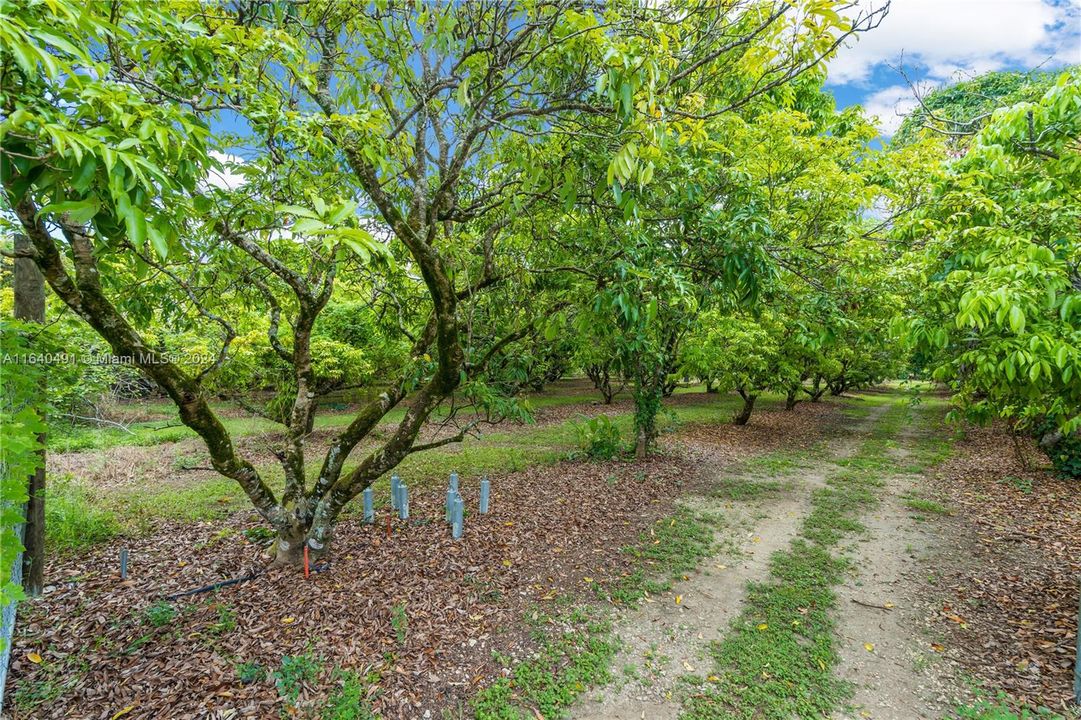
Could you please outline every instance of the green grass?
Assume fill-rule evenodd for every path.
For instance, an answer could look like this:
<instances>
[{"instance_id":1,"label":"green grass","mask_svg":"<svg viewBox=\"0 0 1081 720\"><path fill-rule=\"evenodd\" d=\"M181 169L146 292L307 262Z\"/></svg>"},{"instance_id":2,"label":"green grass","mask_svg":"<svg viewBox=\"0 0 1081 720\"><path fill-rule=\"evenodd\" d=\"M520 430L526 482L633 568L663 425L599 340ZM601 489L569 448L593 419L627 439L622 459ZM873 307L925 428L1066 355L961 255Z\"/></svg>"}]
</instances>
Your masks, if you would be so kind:
<instances>
[{"instance_id":1,"label":"green grass","mask_svg":"<svg viewBox=\"0 0 1081 720\"><path fill-rule=\"evenodd\" d=\"M532 720L538 711L544 717L559 717L586 688L612 681L611 665L620 645L612 632L608 612L601 607L570 607L574 598L560 596L555 605L561 609L552 616L535 607L524 617L539 648L527 659L513 664L509 658L503 658L505 665L512 668L511 676L500 678L477 694L470 704L477 720ZM686 508L677 508L673 515L656 521L649 530L641 533L638 543L623 550L634 558L634 570L606 589L594 581L592 588L599 598L607 598L619 603L635 604L647 594L666 591L683 574L694 569L701 558L710 554L713 546L713 526L720 520L704 514L696 515Z\"/></svg>"},{"instance_id":2,"label":"green grass","mask_svg":"<svg viewBox=\"0 0 1081 720\"><path fill-rule=\"evenodd\" d=\"M641 533L637 544L623 548L623 552L633 557L634 569L606 588L594 580L593 588L599 599L607 598L617 603L635 605L647 595L663 592L671 588L672 583L682 575L695 569L700 559L710 555L714 546L713 527L720 519L696 514L686 508L680 507L671 516L655 521L648 532Z\"/></svg>"},{"instance_id":3,"label":"green grass","mask_svg":"<svg viewBox=\"0 0 1081 720\"><path fill-rule=\"evenodd\" d=\"M46 485L45 517L46 541L50 551L61 553L77 551L111 539L122 531L123 526L113 511L99 505L87 490L68 478L50 478Z\"/></svg>"},{"instance_id":4,"label":"green grass","mask_svg":"<svg viewBox=\"0 0 1081 720\"><path fill-rule=\"evenodd\" d=\"M150 446L198 438L194 432L180 423L175 406L165 401L152 400L127 403L126 408L140 411L145 415L158 415L166 418L130 423L126 429L110 426L77 425L58 419L50 423L49 434L50 451L61 452L101 449L119 446ZM521 404L530 411L594 401L600 396L595 393L571 392L558 385L543 394L526 395L519 399ZM235 437L263 434L280 434L283 430L282 425L266 419L245 414L241 417L219 417L227 431ZM353 419L355 412L342 403L327 403L316 418L315 429L329 429L345 427ZM236 414L239 408L228 402L211 402L211 407L220 414ZM382 418L384 423L398 423L404 416L404 408L398 407ZM439 408L432 416L435 421L446 416L447 408Z\"/></svg>"},{"instance_id":5,"label":"green grass","mask_svg":"<svg viewBox=\"0 0 1081 720\"><path fill-rule=\"evenodd\" d=\"M150 531L159 520L203 521L217 519L250 506L238 484L220 476L184 485L155 486L92 492L78 482L68 481L63 487L61 500L47 502L51 516L47 524L48 540L57 552L76 551L121 535L135 536ZM394 470L416 490L442 484L453 470L466 479L488 473L511 473L530 467L556 464L579 450L580 416L560 423L503 430L432 451L410 455ZM66 440L86 448L105 447L110 443L150 445L192 436L185 427L151 430L161 422L132 426L139 435L132 437L118 430L80 429L77 437ZM662 428L670 431L685 423L728 423L738 403L732 395L709 395L699 404L672 407L663 417ZM746 460L747 469L761 473L778 473L801 462L791 453L777 453ZM592 395L555 393L527 398L533 407L556 406L590 401ZM268 431L273 425L263 419L224 419L226 426L239 435ZM270 488L279 493L284 483L282 469L275 463L258 468ZM613 426L630 442L633 420L627 412L610 415ZM316 427L330 427L350 421L351 413L321 415ZM733 486L732 492L768 494L775 490L767 483L756 489ZM388 497L389 479L387 475L374 483L377 497ZM182 453L172 461L176 467L205 462ZM357 500L345 509L346 516L360 513ZM781 402L780 396L759 401L766 408ZM309 463L309 473L317 473L319 461ZM365 455L364 447L354 452L356 462ZM695 388L681 388L679 394ZM349 463L345 473L356 464Z\"/></svg>"},{"instance_id":6,"label":"green grass","mask_svg":"<svg viewBox=\"0 0 1081 720\"><path fill-rule=\"evenodd\" d=\"M618 649L618 642L612 633L609 619L599 611L579 608L554 617L534 613L528 617L536 631L534 636L541 644L530 657L515 663L504 657L504 665L512 669L510 677L501 677L478 693L470 704L477 720L523 720L541 716L548 718L559 717L588 686L607 683L612 677L610 667Z\"/></svg>"},{"instance_id":7,"label":"green grass","mask_svg":"<svg viewBox=\"0 0 1081 720\"><path fill-rule=\"evenodd\" d=\"M47 502L51 514L46 530L51 544L61 552L78 550L120 535L138 535L151 529L158 520L204 521L220 518L249 506L246 496L235 482L222 477L215 477L195 483L159 489L147 488L94 492L74 481L67 481L62 487L60 500ZM453 470L466 479L488 473L511 473L533 466L556 464L578 450L580 418L572 418L564 422L494 432L437 450L410 455L394 470L415 489L441 484ZM268 485L278 493L284 482L281 469L276 463L258 468ZM632 418L625 413L612 416L612 422L627 439L631 436ZM699 405L676 409L672 417L680 421L686 416L699 419L707 415ZM578 394L533 399L553 405L581 402L584 398ZM266 425L265 421L225 420L244 432ZM378 497L388 496L389 476L377 481L374 486ZM325 424L348 421L349 415L326 415L319 420ZM717 403L710 402L707 408L733 404L723 396L716 396ZM715 416L727 420L730 413L711 410ZM359 512L355 502L346 510L346 514ZM318 472L318 462L312 462L308 471ZM188 462L182 454L173 464ZM363 457L364 449L357 449L356 460ZM169 432L188 431L184 428L171 428Z\"/></svg>"},{"instance_id":8,"label":"green grass","mask_svg":"<svg viewBox=\"0 0 1081 720\"><path fill-rule=\"evenodd\" d=\"M746 605L721 642L712 645L713 673L686 701L683 716L689 720L724 718L755 720L785 720L830 716L846 699L851 689L832 672L839 659L832 610L837 602L833 588L842 581L849 566L847 559L832 552L846 536L863 531L859 518L878 503L877 492L894 462L888 457L895 436L907 419L908 409L899 402L878 396L867 398L868 406L888 406L856 453L827 478L827 485L812 494L812 507L801 528L800 535L788 548L772 556L768 581L749 584Z\"/></svg>"},{"instance_id":9,"label":"green grass","mask_svg":"<svg viewBox=\"0 0 1081 720\"><path fill-rule=\"evenodd\" d=\"M982 699L973 704L960 706L947 716L951 720L1067 720L1065 716L1043 707L1034 709L1026 708L1016 709L1007 704L1005 694L1001 694L996 702ZM1078 717L1078 713L1074 713L1072 717Z\"/></svg>"},{"instance_id":10,"label":"green grass","mask_svg":"<svg viewBox=\"0 0 1081 720\"><path fill-rule=\"evenodd\" d=\"M726 500L741 501L755 501L775 497L792 487L792 482L787 482L776 480L759 480L751 478L737 477L724 477L714 484L710 491L710 496Z\"/></svg>"},{"instance_id":11,"label":"green grass","mask_svg":"<svg viewBox=\"0 0 1081 720\"><path fill-rule=\"evenodd\" d=\"M691 696L685 708L685 718L699 720L722 717L788 720L794 717L825 717L847 696L848 688L834 677L831 670L838 658L834 642L834 623L830 611L836 602L831 586L841 582L846 565L823 548L805 540L796 540L789 549L774 556L771 561L769 583L752 583L748 588L746 609L731 627L725 640L714 646L711 653L716 668L701 692Z\"/></svg>"}]
</instances>

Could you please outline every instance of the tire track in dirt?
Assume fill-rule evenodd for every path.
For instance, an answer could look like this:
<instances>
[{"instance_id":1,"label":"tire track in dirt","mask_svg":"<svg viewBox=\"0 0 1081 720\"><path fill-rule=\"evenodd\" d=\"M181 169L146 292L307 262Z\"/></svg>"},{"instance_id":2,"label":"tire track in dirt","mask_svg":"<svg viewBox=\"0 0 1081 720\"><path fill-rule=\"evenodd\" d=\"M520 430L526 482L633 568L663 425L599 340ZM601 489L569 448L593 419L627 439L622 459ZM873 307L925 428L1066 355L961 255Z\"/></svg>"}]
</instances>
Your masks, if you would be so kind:
<instances>
[{"instance_id":1,"label":"tire track in dirt","mask_svg":"<svg viewBox=\"0 0 1081 720\"><path fill-rule=\"evenodd\" d=\"M851 707L833 714L836 720L933 720L943 717L957 702L956 680L942 666L928 639L920 636L924 618L916 595L919 585L911 579L925 568L920 560L933 545L942 540L908 513L904 499L919 488L920 475L892 474L885 477L878 508L862 521L868 532L846 553L853 562L853 576L837 589L840 662L836 669L837 676L853 685ZM900 436L901 445L892 452L901 467L910 453L908 446L920 440L911 418Z\"/></svg>"},{"instance_id":2,"label":"tire track in dirt","mask_svg":"<svg viewBox=\"0 0 1081 720\"><path fill-rule=\"evenodd\" d=\"M714 537L721 551L701 562L699 571L678 583L662 596L648 599L640 608L623 612L613 628L623 645L613 664L615 680L607 686L590 691L571 712L571 717L586 720L673 720L680 715L679 679L682 674L703 673L711 663L708 653L710 642L719 640L742 609L748 583L768 577L770 556L789 545L810 509L811 491L824 485L829 474L837 469L832 463L852 455L888 406L877 406L867 416L850 427L841 440L833 440L834 450L829 457L775 478L792 486L781 497L755 502L724 502L701 496L684 498L682 503L697 513L711 513L722 518ZM716 473L717 480L728 475Z\"/></svg>"}]
</instances>

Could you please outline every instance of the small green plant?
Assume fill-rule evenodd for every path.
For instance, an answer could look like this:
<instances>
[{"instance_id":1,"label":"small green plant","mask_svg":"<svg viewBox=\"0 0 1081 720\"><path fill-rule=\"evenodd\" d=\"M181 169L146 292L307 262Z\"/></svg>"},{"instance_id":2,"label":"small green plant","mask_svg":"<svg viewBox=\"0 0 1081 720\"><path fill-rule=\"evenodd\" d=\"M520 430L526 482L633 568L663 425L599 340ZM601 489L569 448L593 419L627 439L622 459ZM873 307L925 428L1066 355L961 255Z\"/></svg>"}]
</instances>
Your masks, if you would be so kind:
<instances>
[{"instance_id":1,"label":"small green plant","mask_svg":"<svg viewBox=\"0 0 1081 720\"><path fill-rule=\"evenodd\" d=\"M271 543L274 537L274 533L270 528L263 526L257 526L243 530L243 535L250 541L256 544L265 545Z\"/></svg>"},{"instance_id":2,"label":"small green plant","mask_svg":"<svg viewBox=\"0 0 1081 720\"><path fill-rule=\"evenodd\" d=\"M203 463L198 456L185 454L176 456L173 460L172 467L175 470L192 470L200 467Z\"/></svg>"},{"instance_id":3,"label":"small green plant","mask_svg":"<svg viewBox=\"0 0 1081 720\"><path fill-rule=\"evenodd\" d=\"M264 681L267 677L267 672L266 668L256 662L243 662L236 665L236 675L240 683L247 685Z\"/></svg>"},{"instance_id":4,"label":"small green plant","mask_svg":"<svg viewBox=\"0 0 1081 720\"><path fill-rule=\"evenodd\" d=\"M535 655L514 665L510 677L501 677L477 694L471 703L474 715L479 720L516 720L528 716L559 717L588 686L611 681L610 664L618 649L618 640L612 635L610 623L583 611L558 619L572 623L572 627L553 636L541 635L540 647ZM505 665L511 666L510 658L503 658Z\"/></svg>"},{"instance_id":5,"label":"small green plant","mask_svg":"<svg viewBox=\"0 0 1081 720\"><path fill-rule=\"evenodd\" d=\"M640 534L638 545L624 547L623 551L635 559L635 569L606 588L597 583L591 588L599 600L608 598L617 603L635 605L646 595L663 592L671 587L672 581L681 575L694 569L700 559L709 555L714 549L713 531L708 523L713 522L715 518L696 515L689 510L681 507L676 510L673 515L657 520L648 531Z\"/></svg>"},{"instance_id":6,"label":"small green plant","mask_svg":"<svg viewBox=\"0 0 1081 720\"><path fill-rule=\"evenodd\" d=\"M623 453L623 442L619 428L608 415L602 414L576 425L581 456L597 460L609 460Z\"/></svg>"},{"instance_id":7,"label":"small green plant","mask_svg":"<svg viewBox=\"0 0 1081 720\"><path fill-rule=\"evenodd\" d=\"M378 717L373 713L369 700L367 687L363 679L356 672L341 670L337 670L335 675L338 685L327 700L319 714L320 720L374 720Z\"/></svg>"},{"instance_id":8,"label":"small green plant","mask_svg":"<svg viewBox=\"0 0 1081 720\"><path fill-rule=\"evenodd\" d=\"M1041 708L1034 710L1023 708L1016 710L1009 705L1005 693L1000 693L997 700L993 702L983 699L978 701L974 704L960 707L955 710L952 716L959 720L1035 720L1039 719L1058 720L1063 717L1045 708Z\"/></svg>"},{"instance_id":9,"label":"small green plant","mask_svg":"<svg viewBox=\"0 0 1081 720\"><path fill-rule=\"evenodd\" d=\"M292 703L296 702L304 683L315 681L322 669L320 661L309 654L294 656L283 656L280 667L274 674L275 684L281 697Z\"/></svg>"},{"instance_id":10,"label":"small green plant","mask_svg":"<svg viewBox=\"0 0 1081 720\"><path fill-rule=\"evenodd\" d=\"M905 506L909 509L917 512L942 515L949 515L950 511L947 507L936 501L915 497L911 497L905 500Z\"/></svg>"},{"instance_id":11,"label":"small green plant","mask_svg":"<svg viewBox=\"0 0 1081 720\"><path fill-rule=\"evenodd\" d=\"M172 622L178 614L176 608L170 603L166 601L159 601L145 608L143 615L147 623L154 627L162 627Z\"/></svg>"},{"instance_id":12,"label":"small green plant","mask_svg":"<svg viewBox=\"0 0 1081 720\"><path fill-rule=\"evenodd\" d=\"M208 626L207 631L212 634L217 635L222 635L227 634L236 629L237 625L236 611L228 605L223 603L216 603L211 607L217 612L217 620L213 622Z\"/></svg>"},{"instance_id":13,"label":"small green plant","mask_svg":"<svg viewBox=\"0 0 1081 720\"><path fill-rule=\"evenodd\" d=\"M408 638L408 617L406 611L406 603L400 603L393 607L391 613L391 624L399 645L405 645Z\"/></svg>"},{"instance_id":14,"label":"small green plant","mask_svg":"<svg viewBox=\"0 0 1081 720\"><path fill-rule=\"evenodd\" d=\"M1033 490L1033 483L1031 478L1025 477L1008 476L1003 479L1003 481L1021 492L1027 494L1031 494Z\"/></svg>"}]
</instances>

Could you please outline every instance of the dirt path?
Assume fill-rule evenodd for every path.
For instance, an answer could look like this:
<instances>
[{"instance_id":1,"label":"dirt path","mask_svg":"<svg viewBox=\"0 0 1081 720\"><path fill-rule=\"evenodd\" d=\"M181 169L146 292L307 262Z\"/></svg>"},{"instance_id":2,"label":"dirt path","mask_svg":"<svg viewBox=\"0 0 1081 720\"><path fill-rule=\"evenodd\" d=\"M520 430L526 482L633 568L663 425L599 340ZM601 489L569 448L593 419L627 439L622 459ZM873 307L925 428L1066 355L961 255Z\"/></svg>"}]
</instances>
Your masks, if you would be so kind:
<instances>
[{"instance_id":1,"label":"dirt path","mask_svg":"<svg viewBox=\"0 0 1081 720\"><path fill-rule=\"evenodd\" d=\"M934 540L912 517L901 498L917 486L913 476L896 476L888 479L879 510L862 520L868 531L863 542L859 543L852 555L855 575L837 589L840 634L838 676L853 685L852 708L834 716L847 719L908 720L940 718L952 705L951 682L935 670L939 660L930 641L920 634L923 616L913 595L914 585L908 578L922 570L921 556Z\"/></svg>"},{"instance_id":2,"label":"dirt path","mask_svg":"<svg viewBox=\"0 0 1081 720\"><path fill-rule=\"evenodd\" d=\"M741 610L748 582L766 579L770 557L791 543L810 507L810 493L823 485L836 460L850 456L887 406L878 406L865 418L853 424L842 437L831 442L833 451L828 458L812 460L810 464L774 478L787 488L783 495L758 502L723 502L709 497L690 497L683 502L694 511L720 516L715 538L721 551L701 564L701 571L679 582L667 594L649 599L640 609L628 611L617 621L616 633L624 644L614 663L616 679L608 686L590 692L573 711L571 717L594 720L673 719L679 716L680 704L677 688L681 674L705 673L711 660L706 656L710 641L718 640Z\"/></svg>"},{"instance_id":3,"label":"dirt path","mask_svg":"<svg viewBox=\"0 0 1081 720\"><path fill-rule=\"evenodd\" d=\"M834 716L848 720L931 720L942 717L957 703L956 681L922 628L924 617L917 594L920 585L915 576L928 570L923 558L944 540L905 506L905 498L919 491L921 475L898 474L885 477L878 509L862 521L868 532L848 550L855 570L849 580L837 589L840 633L838 676L853 685L852 707ZM900 445L891 452L903 467L920 430L909 423L900 436Z\"/></svg>"}]
</instances>

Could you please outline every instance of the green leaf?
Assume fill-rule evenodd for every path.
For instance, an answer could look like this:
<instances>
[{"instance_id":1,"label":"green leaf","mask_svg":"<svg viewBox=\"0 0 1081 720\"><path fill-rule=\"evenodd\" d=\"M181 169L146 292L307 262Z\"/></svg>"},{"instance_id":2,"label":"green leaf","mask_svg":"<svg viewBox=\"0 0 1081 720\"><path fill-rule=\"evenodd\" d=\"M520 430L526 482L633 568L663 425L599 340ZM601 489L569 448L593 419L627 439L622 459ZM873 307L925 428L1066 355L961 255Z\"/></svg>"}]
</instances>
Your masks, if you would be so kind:
<instances>
[{"instance_id":1,"label":"green leaf","mask_svg":"<svg viewBox=\"0 0 1081 720\"><path fill-rule=\"evenodd\" d=\"M72 187L79 192L85 192L90 186L94 179L97 167L97 161L94 156L88 155L83 158L78 170L77 170L72 179Z\"/></svg>"},{"instance_id":2,"label":"green leaf","mask_svg":"<svg viewBox=\"0 0 1081 720\"><path fill-rule=\"evenodd\" d=\"M147 225L147 232L153 248L161 260L167 259L169 248L167 239L163 235L153 224Z\"/></svg>"},{"instance_id":3,"label":"green leaf","mask_svg":"<svg viewBox=\"0 0 1081 720\"><path fill-rule=\"evenodd\" d=\"M279 205L274 209L278 212L289 214L299 217L313 219L319 219L319 216L314 213L309 209L294 205Z\"/></svg>"},{"instance_id":4,"label":"green leaf","mask_svg":"<svg viewBox=\"0 0 1081 720\"><path fill-rule=\"evenodd\" d=\"M66 214L69 218L77 223L82 224L89 222L100 210L100 201L95 197L77 201L69 201L49 204L41 208L37 214L37 218L49 214Z\"/></svg>"},{"instance_id":5,"label":"green leaf","mask_svg":"<svg viewBox=\"0 0 1081 720\"><path fill-rule=\"evenodd\" d=\"M1025 327L1025 316L1020 307L1015 305L1010 308L1009 315L1009 323L1011 328L1015 333L1019 334L1023 332Z\"/></svg>"},{"instance_id":6,"label":"green leaf","mask_svg":"<svg viewBox=\"0 0 1081 720\"><path fill-rule=\"evenodd\" d=\"M139 207L132 206L124 216L124 222L128 239L135 247L141 249L145 243L147 235L147 225L144 213Z\"/></svg>"}]
</instances>

